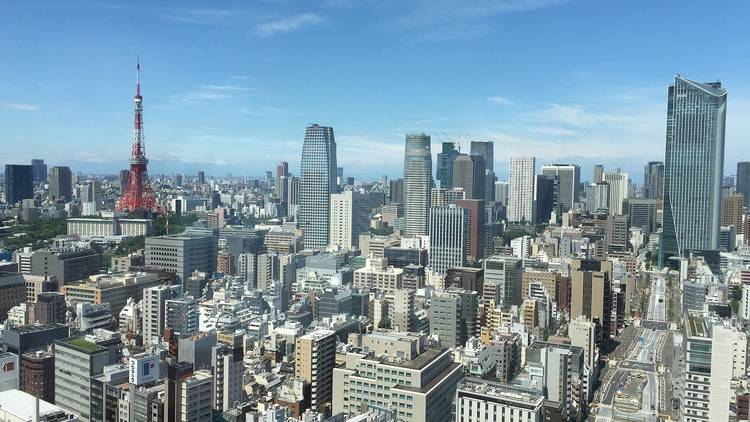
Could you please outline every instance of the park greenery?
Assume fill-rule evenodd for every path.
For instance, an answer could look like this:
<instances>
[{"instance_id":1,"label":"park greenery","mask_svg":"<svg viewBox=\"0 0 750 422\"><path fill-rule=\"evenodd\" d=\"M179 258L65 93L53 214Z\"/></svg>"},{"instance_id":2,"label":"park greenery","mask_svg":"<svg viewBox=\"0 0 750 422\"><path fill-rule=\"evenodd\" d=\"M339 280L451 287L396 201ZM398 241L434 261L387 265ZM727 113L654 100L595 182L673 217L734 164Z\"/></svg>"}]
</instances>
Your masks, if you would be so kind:
<instances>
[{"instance_id":1,"label":"park greenery","mask_svg":"<svg viewBox=\"0 0 750 422\"><path fill-rule=\"evenodd\" d=\"M56 237L67 233L67 225L65 219L49 219L31 223L22 223L12 226L11 235L4 239L4 247L10 250L14 250L22 248L26 246L30 246L34 249L38 249L46 246L50 240Z\"/></svg>"}]
</instances>

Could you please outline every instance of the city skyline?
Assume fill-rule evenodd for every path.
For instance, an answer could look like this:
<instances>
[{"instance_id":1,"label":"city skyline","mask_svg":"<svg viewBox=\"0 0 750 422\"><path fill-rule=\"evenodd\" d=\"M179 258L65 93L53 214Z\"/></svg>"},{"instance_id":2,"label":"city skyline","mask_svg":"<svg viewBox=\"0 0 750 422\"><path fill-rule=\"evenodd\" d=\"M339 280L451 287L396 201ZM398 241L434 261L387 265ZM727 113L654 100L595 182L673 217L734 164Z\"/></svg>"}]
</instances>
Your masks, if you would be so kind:
<instances>
[{"instance_id":1,"label":"city skyline","mask_svg":"<svg viewBox=\"0 0 750 422\"><path fill-rule=\"evenodd\" d=\"M683 32L681 41L713 56L709 62L668 50L671 32L700 19L697 5L682 5L677 17L671 4L648 5L650 17L635 13L646 4L602 5L587 1L535 1L482 2L474 9L467 9L458 2L440 1L430 10L411 2L374 6L370 2L338 1L300 8L299 3L236 5L211 10L194 3L179 11L173 2L154 5L113 2L88 7L45 2L35 5L9 4L9 15L19 17L2 29L8 42L0 46L0 54L17 59L0 69L0 121L6 129L5 140L14 146L2 164L27 162L34 157L84 173L125 168L130 139L133 64L140 55L143 66L146 142L155 173L190 172L209 167L209 174L261 175L280 160L298 169L304 127L313 122L337 128L340 163L348 174L360 177L395 176L401 173L402 144L405 133L425 131L437 143L448 140L460 141L466 153L471 141L495 141L496 174L505 180L511 155L535 155L538 166L559 161L580 164L583 180L590 180L591 165L599 163L610 169L620 167L640 184L644 162L664 159L660 148L649 147L664 142L665 90L675 72L700 81L719 80L732 93L727 116L727 175L732 175L736 160L750 159L750 127L742 117L750 110L750 86L742 77L748 61L739 18L748 5L729 0L715 8L725 24L719 40ZM308 62L309 51L324 45L331 61L306 71L303 78L290 77ZM563 30L572 22L586 22L591 32L570 34ZM527 41L523 48L504 42L512 32ZM545 34L535 34L524 28L530 24L545 24ZM41 38L57 29L61 36L46 45ZM629 25L638 20L643 33L633 34ZM149 39L170 41L170 51ZM554 32L560 37L552 44L544 35ZM659 57L641 47L648 41ZM99 39L87 39L90 30L96 30ZM618 21L599 22L616 13ZM34 25L45 25L46 31L34 31ZM89 30L82 20L96 22ZM327 96L311 95L323 88ZM108 148L93 148L104 140ZM38 19L21 19L35 12ZM32 25L19 28L21 20ZM372 54L359 54L362 47Z\"/></svg>"}]
</instances>

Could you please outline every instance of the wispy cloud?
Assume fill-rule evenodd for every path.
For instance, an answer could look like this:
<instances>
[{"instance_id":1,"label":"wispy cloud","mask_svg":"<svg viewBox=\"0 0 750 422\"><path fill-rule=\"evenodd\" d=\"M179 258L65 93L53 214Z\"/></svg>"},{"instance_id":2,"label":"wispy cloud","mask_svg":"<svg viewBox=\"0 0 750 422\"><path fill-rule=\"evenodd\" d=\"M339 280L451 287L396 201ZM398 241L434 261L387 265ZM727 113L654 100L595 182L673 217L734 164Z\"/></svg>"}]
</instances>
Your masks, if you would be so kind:
<instances>
[{"instance_id":1,"label":"wispy cloud","mask_svg":"<svg viewBox=\"0 0 750 422\"><path fill-rule=\"evenodd\" d=\"M490 96L492 97L488 97L488 101L491 103L498 105L504 105L502 106L508 105L512 105L513 103L508 99L504 97L500 96Z\"/></svg>"},{"instance_id":2,"label":"wispy cloud","mask_svg":"<svg viewBox=\"0 0 750 422\"><path fill-rule=\"evenodd\" d=\"M174 104L189 104L202 101L216 101L230 99L253 92L254 88L236 85L210 84L197 85L187 92L170 95L170 101Z\"/></svg>"},{"instance_id":3,"label":"wispy cloud","mask_svg":"<svg viewBox=\"0 0 750 422\"><path fill-rule=\"evenodd\" d=\"M39 111L40 107L34 104L23 103L9 102L0 102L0 108L7 109L22 111Z\"/></svg>"},{"instance_id":4,"label":"wispy cloud","mask_svg":"<svg viewBox=\"0 0 750 422\"><path fill-rule=\"evenodd\" d=\"M262 23L257 26L257 34L263 37L268 37L280 34L284 34L296 31L306 27L317 25L321 24L324 20L323 16L313 13L304 13Z\"/></svg>"}]
</instances>

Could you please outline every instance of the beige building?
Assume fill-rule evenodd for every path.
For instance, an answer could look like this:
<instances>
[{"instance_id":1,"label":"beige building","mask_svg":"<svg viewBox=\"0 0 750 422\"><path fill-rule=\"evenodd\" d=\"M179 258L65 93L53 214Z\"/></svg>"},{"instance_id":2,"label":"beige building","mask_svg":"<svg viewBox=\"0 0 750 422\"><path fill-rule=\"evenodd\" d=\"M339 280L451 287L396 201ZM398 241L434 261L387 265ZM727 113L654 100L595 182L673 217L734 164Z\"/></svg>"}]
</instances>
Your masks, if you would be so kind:
<instances>
[{"instance_id":1,"label":"beige building","mask_svg":"<svg viewBox=\"0 0 750 422\"><path fill-rule=\"evenodd\" d=\"M388 294L393 293L402 286L403 273L403 269L393 267L388 265L388 260L384 258L367 258L365 267L355 270L353 274L353 286L360 289L367 290L375 289L379 292Z\"/></svg>"},{"instance_id":2,"label":"beige building","mask_svg":"<svg viewBox=\"0 0 750 422\"><path fill-rule=\"evenodd\" d=\"M736 195L726 196L722 198L722 215L721 226L734 226L735 232L737 234L742 234L744 226L742 222L743 218L744 197L741 193Z\"/></svg>"},{"instance_id":3,"label":"beige building","mask_svg":"<svg viewBox=\"0 0 750 422\"><path fill-rule=\"evenodd\" d=\"M310 407L317 410L324 409L331 403L333 387L332 375L335 364L337 339L334 330L320 329L296 338L295 355L295 377L302 379L310 385Z\"/></svg>"},{"instance_id":4,"label":"beige building","mask_svg":"<svg viewBox=\"0 0 750 422\"><path fill-rule=\"evenodd\" d=\"M111 315L118 315L127 303L128 298L133 298L136 303L143 298L143 289L159 285L161 281L157 274L149 273L117 273L113 274L91 276L87 281L77 284L70 284L62 287L61 290L67 301L75 303L91 303L96 304L109 303Z\"/></svg>"},{"instance_id":5,"label":"beige building","mask_svg":"<svg viewBox=\"0 0 750 422\"><path fill-rule=\"evenodd\" d=\"M598 325L597 344L608 341L610 335L612 300L611 292L612 262L574 259L571 264L571 320L583 316Z\"/></svg>"}]
</instances>

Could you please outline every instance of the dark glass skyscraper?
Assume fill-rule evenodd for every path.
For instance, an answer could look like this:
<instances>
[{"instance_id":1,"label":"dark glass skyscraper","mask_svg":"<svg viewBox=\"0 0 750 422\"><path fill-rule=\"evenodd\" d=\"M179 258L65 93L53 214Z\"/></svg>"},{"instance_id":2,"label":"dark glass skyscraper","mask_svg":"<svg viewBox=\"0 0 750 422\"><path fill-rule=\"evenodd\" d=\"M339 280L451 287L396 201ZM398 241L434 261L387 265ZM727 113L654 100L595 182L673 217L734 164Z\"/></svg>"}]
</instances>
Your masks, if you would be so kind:
<instances>
[{"instance_id":1,"label":"dark glass skyscraper","mask_svg":"<svg viewBox=\"0 0 750 422\"><path fill-rule=\"evenodd\" d=\"M330 195L337 191L336 179L337 174L336 146L333 128L321 126L315 124L306 128L301 160L300 187L299 193L300 199L298 217L299 225L303 230L305 248L321 249L327 246L329 239L330 221Z\"/></svg>"},{"instance_id":2,"label":"dark glass skyscraper","mask_svg":"<svg viewBox=\"0 0 750 422\"><path fill-rule=\"evenodd\" d=\"M32 159L31 162L34 183L43 183L47 181L47 166L43 159Z\"/></svg>"},{"instance_id":3,"label":"dark glass skyscraper","mask_svg":"<svg viewBox=\"0 0 750 422\"><path fill-rule=\"evenodd\" d=\"M453 176L454 162L460 153L453 142L443 142L441 151L437 156L437 161L436 178L439 182L441 188L445 188L447 189L453 187Z\"/></svg>"},{"instance_id":4,"label":"dark glass skyscraper","mask_svg":"<svg viewBox=\"0 0 750 422\"><path fill-rule=\"evenodd\" d=\"M5 185L6 203L10 205L14 204L23 200L33 198L33 169L31 165L20 165L6 164L5 169Z\"/></svg>"},{"instance_id":5,"label":"dark glass skyscraper","mask_svg":"<svg viewBox=\"0 0 750 422\"><path fill-rule=\"evenodd\" d=\"M701 83L686 79L678 75L668 92L664 187L664 227L660 251L662 260L674 256L685 256L689 250L717 250L719 246L719 236L721 220L721 188L723 171L727 91L718 83Z\"/></svg>"},{"instance_id":6,"label":"dark glass skyscraper","mask_svg":"<svg viewBox=\"0 0 750 422\"><path fill-rule=\"evenodd\" d=\"M644 183L643 196L647 199L661 199L663 196L664 168L664 163L659 161L651 161L644 167Z\"/></svg>"},{"instance_id":7,"label":"dark glass skyscraper","mask_svg":"<svg viewBox=\"0 0 750 422\"><path fill-rule=\"evenodd\" d=\"M432 186L432 175L430 137L423 133L406 134L405 143L404 174L404 195L405 231L407 235L422 235L427 234L428 213L430 205L430 193Z\"/></svg>"},{"instance_id":8,"label":"dark glass skyscraper","mask_svg":"<svg viewBox=\"0 0 750 422\"><path fill-rule=\"evenodd\" d=\"M750 202L750 162L742 161L737 163L736 184L736 192L742 194L746 205Z\"/></svg>"}]
</instances>

